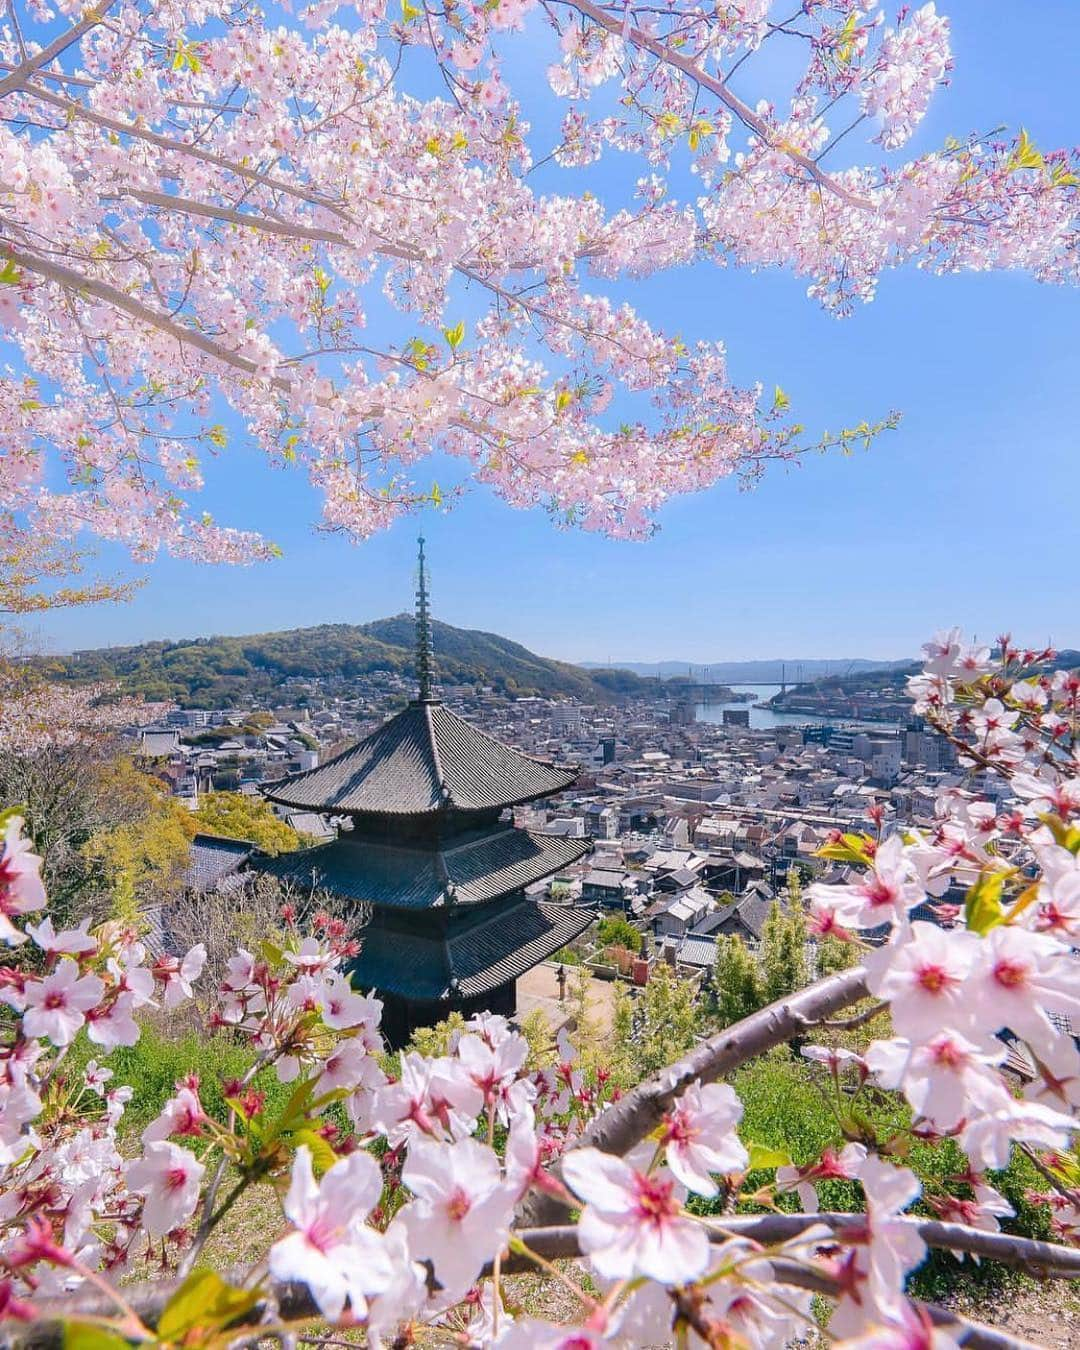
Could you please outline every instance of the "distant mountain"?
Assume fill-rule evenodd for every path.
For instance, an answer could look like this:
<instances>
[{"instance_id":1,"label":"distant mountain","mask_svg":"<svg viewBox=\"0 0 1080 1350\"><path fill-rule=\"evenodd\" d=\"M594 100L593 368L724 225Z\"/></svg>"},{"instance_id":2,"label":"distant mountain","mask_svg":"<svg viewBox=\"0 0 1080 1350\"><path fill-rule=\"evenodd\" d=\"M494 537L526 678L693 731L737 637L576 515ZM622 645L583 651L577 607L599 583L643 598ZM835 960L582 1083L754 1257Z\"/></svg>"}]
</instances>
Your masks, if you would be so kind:
<instances>
[{"instance_id":1,"label":"distant mountain","mask_svg":"<svg viewBox=\"0 0 1080 1350\"><path fill-rule=\"evenodd\" d=\"M228 707L268 699L288 678L349 680L381 670L412 677L414 671L415 624L411 615L403 614L362 625L336 624L245 636L219 636L80 651L46 661L52 677L68 682L119 681L126 690L153 699L171 699L186 707ZM433 635L438 679L448 684L483 683L508 693L572 697L593 702L642 691L648 684L631 672L583 668L537 655L523 646L497 635L433 622Z\"/></svg>"},{"instance_id":2,"label":"distant mountain","mask_svg":"<svg viewBox=\"0 0 1080 1350\"><path fill-rule=\"evenodd\" d=\"M841 677L874 671L898 669L910 665L910 660L877 661L858 658L818 659L783 659L779 658L729 662L691 662L671 660L650 663L636 662L614 662L614 668L629 671L639 676L666 679L681 677L685 679L692 672L693 680L730 684L749 683L780 683L785 679L789 683L799 680L814 680L831 676ZM603 668L602 663L581 662L584 669Z\"/></svg>"}]
</instances>

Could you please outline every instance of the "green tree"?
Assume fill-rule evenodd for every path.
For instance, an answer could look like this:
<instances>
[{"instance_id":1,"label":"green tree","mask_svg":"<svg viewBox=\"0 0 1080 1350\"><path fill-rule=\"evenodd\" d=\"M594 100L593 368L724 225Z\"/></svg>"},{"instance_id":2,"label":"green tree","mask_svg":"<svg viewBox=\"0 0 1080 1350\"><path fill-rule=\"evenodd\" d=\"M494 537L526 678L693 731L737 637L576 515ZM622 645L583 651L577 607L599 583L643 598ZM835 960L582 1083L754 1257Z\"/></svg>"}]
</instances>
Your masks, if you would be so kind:
<instances>
[{"instance_id":1,"label":"green tree","mask_svg":"<svg viewBox=\"0 0 1080 1350\"><path fill-rule=\"evenodd\" d=\"M752 1014L767 1003L760 969L757 962L740 936L721 936L718 942L714 965L713 978L716 1017L721 1027L726 1027Z\"/></svg>"},{"instance_id":2,"label":"green tree","mask_svg":"<svg viewBox=\"0 0 1080 1350\"><path fill-rule=\"evenodd\" d=\"M628 1044L622 1047L636 1082L671 1063L692 1046L697 1036L697 1017L694 986L690 982L679 979L667 964L660 962L654 967L647 985L642 990L634 1006L632 1021L634 1029Z\"/></svg>"},{"instance_id":3,"label":"green tree","mask_svg":"<svg viewBox=\"0 0 1080 1350\"><path fill-rule=\"evenodd\" d=\"M200 830L208 834L251 842L269 854L296 851L307 839L275 816L269 803L262 799L235 792L212 792L202 797L194 818Z\"/></svg>"},{"instance_id":4,"label":"green tree","mask_svg":"<svg viewBox=\"0 0 1080 1350\"><path fill-rule=\"evenodd\" d=\"M806 956L806 921L801 899L797 898L786 914L777 902L773 903L763 929L760 958L765 998L765 1002L772 1002L805 986L809 979Z\"/></svg>"},{"instance_id":5,"label":"green tree","mask_svg":"<svg viewBox=\"0 0 1080 1350\"><path fill-rule=\"evenodd\" d=\"M96 830L81 847L82 857L94 867L109 896L111 917L125 924L137 924L148 904L162 905L181 890L190 854L190 842L197 829L189 811L172 797L160 781L137 770L129 760L121 757L102 771L100 790L118 801L126 802L125 819L116 825Z\"/></svg>"},{"instance_id":6,"label":"green tree","mask_svg":"<svg viewBox=\"0 0 1080 1350\"><path fill-rule=\"evenodd\" d=\"M854 943L844 941L832 936L827 936L818 940L816 961L818 977L822 978L850 968L858 962L858 951Z\"/></svg>"},{"instance_id":7,"label":"green tree","mask_svg":"<svg viewBox=\"0 0 1080 1350\"><path fill-rule=\"evenodd\" d=\"M601 918L598 928L598 939L602 946L618 946L626 948L636 954L641 952L643 945L643 935L634 925L620 915Z\"/></svg>"}]
</instances>

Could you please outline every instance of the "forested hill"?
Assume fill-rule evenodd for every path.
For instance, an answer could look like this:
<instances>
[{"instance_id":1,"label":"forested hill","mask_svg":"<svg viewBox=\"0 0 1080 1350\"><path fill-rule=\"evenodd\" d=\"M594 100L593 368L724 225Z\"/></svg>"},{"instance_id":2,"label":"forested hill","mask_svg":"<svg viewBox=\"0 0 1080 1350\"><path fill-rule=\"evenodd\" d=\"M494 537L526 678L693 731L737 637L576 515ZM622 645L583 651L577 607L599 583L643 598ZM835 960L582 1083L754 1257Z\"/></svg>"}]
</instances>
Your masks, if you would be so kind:
<instances>
[{"instance_id":1,"label":"forested hill","mask_svg":"<svg viewBox=\"0 0 1080 1350\"><path fill-rule=\"evenodd\" d=\"M239 637L223 636L82 651L48 660L53 676L78 683L118 679L126 690L154 699L171 699L186 707L225 707L270 699L289 677L346 681L381 670L411 676L414 669L414 619L407 613L361 625L335 624ZM509 693L575 697L587 701L602 701L656 686L628 672L586 669L536 655L521 645L497 635L434 622L433 633L438 679L445 683L484 683Z\"/></svg>"}]
</instances>

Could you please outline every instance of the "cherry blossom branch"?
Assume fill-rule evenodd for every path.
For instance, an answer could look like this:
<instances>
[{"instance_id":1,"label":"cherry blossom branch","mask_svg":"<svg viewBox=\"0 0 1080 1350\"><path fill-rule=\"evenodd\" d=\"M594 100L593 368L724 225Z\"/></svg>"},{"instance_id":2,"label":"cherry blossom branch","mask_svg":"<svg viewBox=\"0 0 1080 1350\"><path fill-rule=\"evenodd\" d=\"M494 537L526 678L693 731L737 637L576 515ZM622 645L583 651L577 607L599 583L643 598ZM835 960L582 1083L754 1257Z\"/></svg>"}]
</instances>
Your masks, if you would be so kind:
<instances>
[{"instance_id":1,"label":"cherry blossom branch","mask_svg":"<svg viewBox=\"0 0 1080 1350\"><path fill-rule=\"evenodd\" d=\"M910 1226L931 1247L993 1259L1043 1277L1080 1278L1080 1252L1054 1244L937 1221L907 1217L898 1221ZM768 1245L788 1241L821 1224L842 1238L845 1231L866 1228L864 1215L830 1212L818 1214L779 1214L726 1216L709 1238L718 1245L735 1235ZM21 1330L9 1333L5 1343L13 1350L62 1350L64 1319L93 1317L111 1310L99 1296L74 1296L40 1302L41 1318ZM319 1315L319 1310L305 1285L272 1281L264 1298L237 1321L236 1328L258 1326L272 1306L279 1320L287 1322ZM581 1255L576 1224L519 1230L515 1235L534 1253L547 1261L571 1259ZM937 1324L963 1329L963 1345L987 1350L1023 1346L1024 1342L935 1306L921 1304ZM169 1280L125 1290L125 1302L146 1326L153 1328L180 1281ZM837 1284L826 1272L785 1259L771 1261L779 1280L827 1294L836 1292ZM502 1272L518 1274L536 1269L527 1255L510 1253L501 1260ZM490 1274L491 1262L483 1273Z\"/></svg>"},{"instance_id":2,"label":"cherry blossom branch","mask_svg":"<svg viewBox=\"0 0 1080 1350\"><path fill-rule=\"evenodd\" d=\"M110 284L55 262L30 254L5 243L0 245L0 253L18 266L52 281L77 294L83 292L114 306L130 316L163 332L185 345L191 346L249 376L256 377L260 371L255 361L223 346L195 329L180 324L165 314L158 312ZM292 388L290 382L278 376L265 377L274 388L288 393Z\"/></svg>"},{"instance_id":3,"label":"cherry blossom branch","mask_svg":"<svg viewBox=\"0 0 1080 1350\"><path fill-rule=\"evenodd\" d=\"M50 62L80 40L89 31L100 24L117 0L102 0L98 7L86 10L81 19L33 56L23 62L4 78L0 80L0 99L22 88L35 72Z\"/></svg>"},{"instance_id":4,"label":"cherry blossom branch","mask_svg":"<svg viewBox=\"0 0 1080 1350\"><path fill-rule=\"evenodd\" d=\"M649 1078L596 1116L571 1147L593 1146L621 1156L659 1125L666 1111L693 1081L711 1082L761 1054L804 1032L808 1025L815 1024L868 995L863 968L856 967L820 981L743 1019L702 1043L677 1062ZM555 1196L535 1194L522 1207L523 1222L538 1225L551 1221L566 1209Z\"/></svg>"},{"instance_id":5,"label":"cherry blossom branch","mask_svg":"<svg viewBox=\"0 0 1080 1350\"><path fill-rule=\"evenodd\" d=\"M850 192L821 169L815 161L784 140L777 137L767 123L746 104L730 91L723 80L709 74L693 61L673 50L670 46L619 18L610 15L589 0L554 0L574 9L607 31L650 53L663 63L678 69L697 85L715 96L750 130L771 149L780 151L806 172L820 186L850 206L865 210L875 210L873 203Z\"/></svg>"}]
</instances>

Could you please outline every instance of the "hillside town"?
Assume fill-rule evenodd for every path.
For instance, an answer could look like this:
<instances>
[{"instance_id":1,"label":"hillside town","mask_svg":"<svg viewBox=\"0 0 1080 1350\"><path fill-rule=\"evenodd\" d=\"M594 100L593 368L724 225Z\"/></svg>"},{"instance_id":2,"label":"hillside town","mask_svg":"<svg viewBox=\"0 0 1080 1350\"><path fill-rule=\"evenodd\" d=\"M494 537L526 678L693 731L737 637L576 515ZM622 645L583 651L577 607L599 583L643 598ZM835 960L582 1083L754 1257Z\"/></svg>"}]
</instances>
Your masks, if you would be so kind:
<instances>
[{"instance_id":1,"label":"hillside town","mask_svg":"<svg viewBox=\"0 0 1080 1350\"><path fill-rule=\"evenodd\" d=\"M582 841L588 846L580 860L527 888L534 898L554 899L604 915L622 915L644 934L646 952L691 977L702 977L714 964L718 937L733 933L755 948L774 902L787 906L793 872L801 883L844 880L844 870L822 861L817 852L835 832L929 826L936 792L961 780L952 746L910 714L890 725L852 725L820 718L756 728L746 702L721 709L719 720L703 720L706 708L662 697L589 705L567 699L508 697L480 684L438 687L441 702L468 723L523 753L578 772L574 786L549 798L512 808L513 824L535 833ZM170 710L159 724L134 730L132 749L193 810L204 793L226 790L261 798L265 786L289 775L305 773L366 736L415 693L411 680L390 671L360 677L349 692L314 681L293 681L281 692L292 700L268 709ZM192 878L203 889L247 864L251 851L199 835L193 846ZM276 813L311 844L333 839L346 818L277 804ZM594 930L567 959L597 958ZM999 791L1000 779L982 786Z\"/></svg>"}]
</instances>

